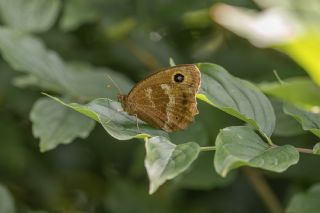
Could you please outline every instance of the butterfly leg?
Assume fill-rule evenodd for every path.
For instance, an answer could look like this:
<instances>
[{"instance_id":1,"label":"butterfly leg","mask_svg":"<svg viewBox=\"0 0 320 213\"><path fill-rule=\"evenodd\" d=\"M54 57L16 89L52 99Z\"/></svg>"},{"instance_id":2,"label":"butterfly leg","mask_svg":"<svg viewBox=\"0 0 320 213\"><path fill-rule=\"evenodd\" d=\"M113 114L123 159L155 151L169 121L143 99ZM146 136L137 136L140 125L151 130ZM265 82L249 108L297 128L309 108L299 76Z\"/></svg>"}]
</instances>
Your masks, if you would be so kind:
<instances>
[{"instance_id":1,"label":"butterfly leg","mask_svg":"<svg viewBox=\"0 0 320 213\"><path fill-rule=\"evenodd\" d=\"M139 127L138 122L138 118L137 114L134 114L134 115L136 118L136 122L138 133L142 133Z\"/></svg>"}]
</instances>

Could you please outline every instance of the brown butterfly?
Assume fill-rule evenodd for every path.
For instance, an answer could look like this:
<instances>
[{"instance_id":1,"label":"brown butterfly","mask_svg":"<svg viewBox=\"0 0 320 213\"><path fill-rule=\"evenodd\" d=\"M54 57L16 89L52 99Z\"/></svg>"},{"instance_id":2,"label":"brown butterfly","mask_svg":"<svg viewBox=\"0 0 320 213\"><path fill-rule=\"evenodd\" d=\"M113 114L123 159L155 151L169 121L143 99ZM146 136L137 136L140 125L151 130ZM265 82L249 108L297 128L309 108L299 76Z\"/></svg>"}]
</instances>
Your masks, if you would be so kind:
<instances>
[{"instance_id":1,"label":"brown butterfly","mask_svg":"<svg viewBox=\"0 0 320 213\"><path fill-rule=\"evenodd\" d=\"M145 79L141 81L130 91L128 95L119 95L118 99L124 110L130 115L134 115L156 128L160 128L167 132L171 132L185 129L189 123L193 121L196 114L198 114L196 98L195 96L199 89L200 85L200 71L194 64L186 64L163 69L149 76Z\"/></svg>"}]
</instances>

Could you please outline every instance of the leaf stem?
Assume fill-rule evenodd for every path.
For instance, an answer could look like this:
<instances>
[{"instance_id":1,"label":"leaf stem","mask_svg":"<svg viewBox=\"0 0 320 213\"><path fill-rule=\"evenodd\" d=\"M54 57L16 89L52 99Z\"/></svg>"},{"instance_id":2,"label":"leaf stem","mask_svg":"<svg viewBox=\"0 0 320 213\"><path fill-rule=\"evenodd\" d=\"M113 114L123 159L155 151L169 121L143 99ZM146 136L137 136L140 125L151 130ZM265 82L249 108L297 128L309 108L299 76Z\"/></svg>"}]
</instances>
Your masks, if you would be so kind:
<instances>
[{"instance_id":1,"label":"leaf stem","mask_svg":"<svg viewBox=\"0 0 320 213\"><path fill-rule=\"evenodd\" d=\"M310 154L314 154L312 149L302 148L296 147L297 150L302 153Z\"/></svg>"},{"instance_id":2,"label":"leaf stem","mask_svg":"<svg viewBox=\"0 0 320 213\"><path fill-rule=\"evenodd\" d=\"M261 136L265 139L268 144L272 147L274 146L274 144L271 139L271 138L266 135L266 134L259 130L258 132L260 135Z\"/></svg>"},{"instance_id":3,"label":"leaf stem","mask_svg":"<svg viewBox=\"0 0 320 213\"><path fill-rule=\"evenodd\" d=\"M267 136L265 136L266 139L269 145L272 146L274 145L271 139Z\"/></svg>"},{"instance_id":4,"label":"leaf stem","mask_svg":"<svg viewBox=\"0 0 320 213\"><path fill-rule=\"evenodd\" d=\"M254 188L269 210L270 213L283 213L284 211L275 195L271 190L268 184L260 172L256 169L251 168L247 167L248 168L243 168L243 170L245 174Z\"/></svg>"},{"instance_id":5,"label":"leaf stem","mask_svg":"<svg viewBox=\"0 0 320 213\"><path fill-rule=\"evenodd\" d=\"M296 150L301 153L311 154L315 154L312 149L303 148L295 147ZM274 148L278 147L278 145L274 144L270 147Z\"/></svg>"},{"instance_id":6,"label":"leaf stem","mask_svg":"<svg viewBox=\"0 0 320 213\"><path fill-rule=\"evenodd\" d=\"M214 146L208 146L206 147L200 147L200 151L215 151L216 149L216 147Z\"/></svg>"}]
</instances>

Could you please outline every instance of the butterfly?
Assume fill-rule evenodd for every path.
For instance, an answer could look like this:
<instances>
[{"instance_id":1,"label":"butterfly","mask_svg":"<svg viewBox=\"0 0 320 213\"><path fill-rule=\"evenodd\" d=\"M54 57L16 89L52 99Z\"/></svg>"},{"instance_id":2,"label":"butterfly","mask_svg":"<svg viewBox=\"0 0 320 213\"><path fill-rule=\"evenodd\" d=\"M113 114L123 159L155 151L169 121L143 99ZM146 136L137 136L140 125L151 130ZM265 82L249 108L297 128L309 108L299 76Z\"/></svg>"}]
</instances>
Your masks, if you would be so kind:
<instances>
[{"instance_id":1,"label":"butterfly","mask_svg":"<svg viewBox=\"0 0 320 213\"><path fill-rule=\"evenodd\" d=\"M199 69L194 64L184 64L163 69L156 72L146 78L135 85L127 95L119 95L118 100L121 104L124 111L130 115L134 115L154 127L159 128L167 132L172 132L185 129L194 119L194 117L198 112L197 108L196 95L199 89L201 80L201 75Z\"/></svg>"}]
</instances>

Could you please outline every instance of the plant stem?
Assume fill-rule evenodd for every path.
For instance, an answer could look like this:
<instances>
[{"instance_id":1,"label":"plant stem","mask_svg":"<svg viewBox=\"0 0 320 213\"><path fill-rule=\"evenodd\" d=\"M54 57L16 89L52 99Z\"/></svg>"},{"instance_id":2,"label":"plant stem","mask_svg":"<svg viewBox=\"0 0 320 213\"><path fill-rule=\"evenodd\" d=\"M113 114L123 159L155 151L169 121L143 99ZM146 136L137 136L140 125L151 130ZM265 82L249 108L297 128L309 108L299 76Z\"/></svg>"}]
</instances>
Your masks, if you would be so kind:
<instances>
[{"instance_id":1,"label":"plant stem","mask_svg":"<svg viewBox=\"0 0 320 213\"><path fill-rule=\"evenodd\" d=\"M296 150L301 153L312 154L314 154L312 149L303 148L295 147ZM279 146L275 144L274 144L270 147L275 148Z\"/></svg>"},{"instance_id":2,"label":"plant stem","mask_svg":"<svg viewBox=\"0 0 320 213\"><path fill-rule=\"evenodd\" d=\"M284 211L276 197L263 177L259 171L255 169L247 167L248 168L243 168L243 170L246 175L250 181L250 182L258 194L269 210L270 213L283 213Z\"/></svg>"},{"instance_id":3,"label":"plant stem","mask_svg":"<svg viewBox=\"0 0 320 213\"><path fill-rule=\"evenodd\" d=\"M312 149L302 148L300 148L296 147L297 150L302 153L310 154L314 154Z\"/></svg>"},{"instance_id":4,"label":"plant stem","mask_svg":"<svg viewBox=\"0 0 320 213\"><path fill-rule=\"evenodd\" d=\"M216 149L216 147L214 146L208 146L206 147L200 147L200 151L215 151Z\"/></svg>"}]
</instances>

